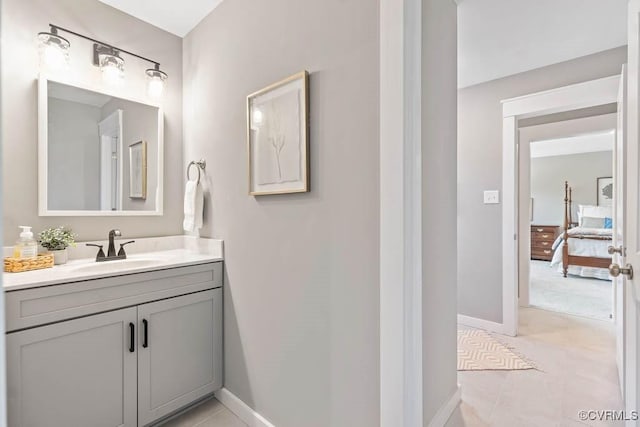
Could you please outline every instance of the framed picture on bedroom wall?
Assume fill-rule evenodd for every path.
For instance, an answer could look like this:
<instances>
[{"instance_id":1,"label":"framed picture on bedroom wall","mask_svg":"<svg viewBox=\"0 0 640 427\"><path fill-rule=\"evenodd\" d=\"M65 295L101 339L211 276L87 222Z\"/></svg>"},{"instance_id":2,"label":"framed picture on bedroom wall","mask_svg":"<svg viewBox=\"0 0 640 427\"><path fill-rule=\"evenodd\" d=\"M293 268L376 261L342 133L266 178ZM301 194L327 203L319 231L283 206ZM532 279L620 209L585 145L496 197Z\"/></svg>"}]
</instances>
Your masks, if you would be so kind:
<instances>
[{"instance_id":1,"label":"framed picture on bedroom wall","mask_svg":"<svg viewBox=\"0 0 640 427\"><path fill-rule=\"evenodd\" d=\"M613 205L613 177L598 177L597 180L597 206L605 206L609 207Z\"/></svg>"}]
</instances>

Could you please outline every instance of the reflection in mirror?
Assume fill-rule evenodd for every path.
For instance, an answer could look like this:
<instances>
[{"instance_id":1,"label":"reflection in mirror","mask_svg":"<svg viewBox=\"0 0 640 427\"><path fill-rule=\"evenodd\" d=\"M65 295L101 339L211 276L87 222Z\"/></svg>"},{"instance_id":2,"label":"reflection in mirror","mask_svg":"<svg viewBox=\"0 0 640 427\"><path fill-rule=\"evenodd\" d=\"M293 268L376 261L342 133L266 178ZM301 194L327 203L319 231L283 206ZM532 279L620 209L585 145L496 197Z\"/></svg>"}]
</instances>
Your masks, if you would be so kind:
<instances>
[{"instance_id":1,"label":"reflection in mirror","mask_svg":"<svg viewBox=\"0 0 640 427\"><path fill-rule=\"evenodd\" d=\"M46 89L46 98L40 93L40 101L46 100L46 132L40 134L41 154L46 154L46 173L46 181L41 180L39 185L46 185L46 191L41 191L40 215L160 214L162 207L162 116L158 107L56 82L50 80L40 84L40 90ZM142 142L145 148L143 155L136 155L132 163L130 147ZM143 182L147 190L143 193L135 190Z\"/></svg>"}]
</instances>

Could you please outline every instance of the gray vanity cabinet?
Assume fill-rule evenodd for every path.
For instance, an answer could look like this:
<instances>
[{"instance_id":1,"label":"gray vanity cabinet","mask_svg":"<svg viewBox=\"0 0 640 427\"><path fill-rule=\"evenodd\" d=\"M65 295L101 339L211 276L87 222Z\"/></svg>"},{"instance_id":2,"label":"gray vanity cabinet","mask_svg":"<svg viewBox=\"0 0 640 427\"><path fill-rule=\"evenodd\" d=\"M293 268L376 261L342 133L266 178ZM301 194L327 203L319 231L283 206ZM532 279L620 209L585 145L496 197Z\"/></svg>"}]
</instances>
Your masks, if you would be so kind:
<instances>
[{"instance_id":1,"label":"gray vanity cabinet","mask_svg":"<svg viewBox=\"0 0 640 427\"><path fill-rule=\"evenodd\" d=\"M222 387L222 349L219 344L222 340L222 289L213 290L187 295L138 306L139 343L138 364L138 411L139 425L144 426Z\"/></svg>"},{"instance_id":2,"label":"gray vanity cabinet","mask_svg":"<svg viewBox=\"0 0 640 427\"><path fill-rule=\"evenodd\" d=\"M138 427L147 426L221 388L223 371L222 352L222 298L223 264L216 262L12 291L6 293L8 400L9 426L14 427Z\"/></svg>"},{"instance_id":3,"label":"gray vanity cabinet","mask_svg":"<svg viewBox=\"0 0 640 427\"><path fill-rule=\"evenodd\" d=\"M133 307L31 329L7 335L9 427L60 427L81 426L104 427L134 427L138 424L136 418L137 358L135 348L131 348L131 333L137 319L137 309Z\"/></svg>"}]
</instances>

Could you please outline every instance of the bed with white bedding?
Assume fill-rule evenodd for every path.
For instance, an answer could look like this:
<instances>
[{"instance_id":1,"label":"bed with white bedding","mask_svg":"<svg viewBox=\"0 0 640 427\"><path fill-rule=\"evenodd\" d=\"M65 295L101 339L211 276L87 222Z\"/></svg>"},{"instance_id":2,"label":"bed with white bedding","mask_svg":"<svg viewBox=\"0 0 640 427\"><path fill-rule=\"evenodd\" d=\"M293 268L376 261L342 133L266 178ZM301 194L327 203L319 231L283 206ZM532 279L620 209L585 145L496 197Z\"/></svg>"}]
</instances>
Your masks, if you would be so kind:
<instances>
[{"instance_id":1,"label":"bed with white bedding","mask_svg":"<svg viewBox=\"0 0 640 427\"><path fill-rule=\"evenodd\" d=\"M608 248L611 244L612 229L602 229L579 227L575 227L568 230L568 255L573 256L595 258L612 259L608 252ZM568 264L567 273L576 276L595 278L603 280L611 280L608 269L589 266L574 265ZM550 265L562 274L564 272L563 259L563 254L564 234L561 234L556 240L553 245L554 254ZM598 237L598 239L588 238L589 237Z\"/></svg>"},{"instance_id":2,"label":"bed with white bedding","mask_svg":"<svg viewBox=\"0 0 640 427\"><path fill-rule=\"evenodd\" d=\"M565 182L565 209L564 232L553 244L554 254L551 266L558 266L558 270L562 272L565 278L569 274L585 277L591 277L606 280L610 280L608 269L612 259L607 250L612 243L613 229L612 231L613 221L612 206L602 206L578 205L578 222L574 223L572 219L572 191L567 182Z\"/></svg>"}]
</instances>

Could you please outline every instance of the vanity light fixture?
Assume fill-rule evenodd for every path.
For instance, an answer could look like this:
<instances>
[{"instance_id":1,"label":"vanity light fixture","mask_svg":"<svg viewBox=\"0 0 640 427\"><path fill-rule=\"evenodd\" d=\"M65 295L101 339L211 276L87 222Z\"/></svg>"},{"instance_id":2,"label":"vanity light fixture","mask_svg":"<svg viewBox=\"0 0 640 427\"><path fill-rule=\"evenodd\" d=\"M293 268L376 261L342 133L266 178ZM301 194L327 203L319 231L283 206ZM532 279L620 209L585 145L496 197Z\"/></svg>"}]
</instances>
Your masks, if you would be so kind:
<instances>
[{"instance_id":1,"label":"vanity light fixture","mask_svg":"<svg viewBox=\"0 0 640 427\"><path fill-rule=\"evenodd\" d=\"M108 47L102 47L94 43L94 51L97 52L98 58L98 64L101 70L104 81L109 84L114 85L120 82L124 75L124 60L119 56L119 52L112 48Z\"/></svg>"},{"instance_id":2,"label":"vanity light fixture","mask_svg":"<svg viewBox=\"0 0 640 427\"><path fill-rule=\"evenodd\" d=\"M58 34L57 28L52 26L50 32L42 32L38 33L39 46L41 53L41 57L45 65L50 68L55 70L63 68L68 65L70 44L68 40Z\"/></svg>"},{"instance_id":3,"label":"vanity light fixture","mask_svg":"<svg viewBox=\"0 0 640 427\"><path fill-rule=\"evenodd\" d=\"M154 98L158 98L161 96L164 89L165 83L168 77L167 74L160 70L159 65L160 64L156 64L154 68L147 69L145 72L147 76L148 84L148 92L150 96Z\"/></svg>"},{"instance_id":4,"label":"vanity light fixture","mask_svg":"<svg viewBox=\"0 0 640 427\"><path fill-rule=\"evenodd\" d=\"M126 54L150 63L154 64L154 67L146 70L148 89L149 95L157 98L162 94L168 75L159 69L161 63L84 35L50 23L50 32L42 32L37 35L42 49L42 56L47 65L53 68L58 68L68 62L70 44L68 40L58 35L59 30L93 42L93 64L101 69L104 81L110 84L116 84L121 81L124 76L124 60L119 54Z\"/></svg>"}]
</instances>

